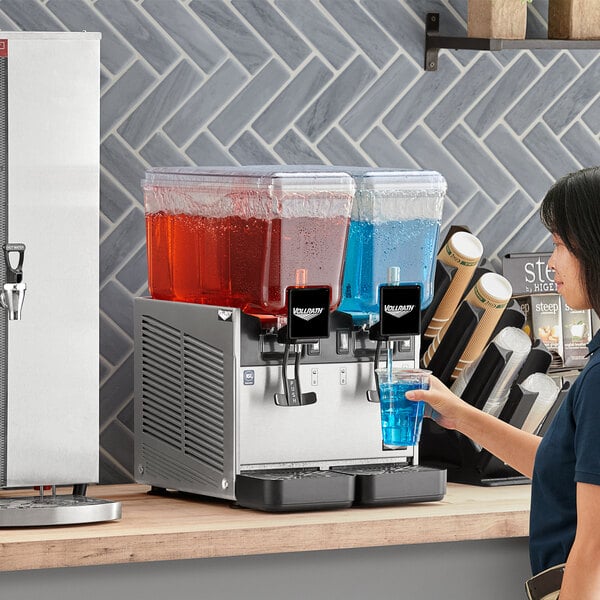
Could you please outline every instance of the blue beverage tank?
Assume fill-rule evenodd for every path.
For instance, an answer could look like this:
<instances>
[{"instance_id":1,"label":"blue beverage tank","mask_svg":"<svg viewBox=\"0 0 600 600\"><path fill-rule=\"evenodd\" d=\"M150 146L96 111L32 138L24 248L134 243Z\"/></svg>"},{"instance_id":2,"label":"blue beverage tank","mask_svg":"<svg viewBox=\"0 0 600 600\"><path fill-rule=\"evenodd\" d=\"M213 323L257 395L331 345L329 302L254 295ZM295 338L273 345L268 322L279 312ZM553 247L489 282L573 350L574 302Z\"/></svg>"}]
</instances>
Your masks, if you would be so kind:
<instances>
[{"instance_id":1,"label":"blue beverage tank","mask_svg":"<svg viewBox=\"0 0 600 600\"><path fill-rule=\"evenodd\" d=\"M378 287L387 281L389 267L400 267L401 283L418 283L422 286L421 308L426 308L432 301L438 240L444 199L447 187L445 179L435 171L375 169L353 167L346 170L354 177L356 187L348 238L342 288L342 300L339 310L349 313L357 324L368 322L370 316L378 312Z\"/></svg>"}]
</instances>

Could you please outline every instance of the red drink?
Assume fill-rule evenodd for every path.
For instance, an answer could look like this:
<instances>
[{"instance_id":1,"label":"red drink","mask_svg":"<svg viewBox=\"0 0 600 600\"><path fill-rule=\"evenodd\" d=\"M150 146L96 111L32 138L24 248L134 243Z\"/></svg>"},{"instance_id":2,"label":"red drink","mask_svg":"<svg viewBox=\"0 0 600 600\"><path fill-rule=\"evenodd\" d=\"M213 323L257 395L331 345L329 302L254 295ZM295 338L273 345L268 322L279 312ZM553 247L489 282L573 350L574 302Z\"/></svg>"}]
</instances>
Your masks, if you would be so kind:
<instances>
[{"instance_id":1,"label":"red drink","mask_svg":"<svg viewBox=\"0 0 600 600\"><path fill-rule=\"evenodd\" d=\"M152 298L238 307L257 314L286 314L285 291L287 287L299 285L297 272L302 269L306 275L305 285L332 287L332 310L340 303L340 285L348 218L341 216L330 218L302 217L269 220L252 218L247 219L236 216L215 218L183 214L171 215L161 212L146 215L149 280L149 287Z\"/></svg>"},{"instance_id":2,"label":"red drink","mask_svg":"<svg viewBox=\"0 0 600 600\"><path fill-rule=\"evenodd\" d=\"M340 290L345 251L345 244L349 219L343 215L325 218L315 217L295 217L273 220L269 246L266 280L260 294L255 296L245 309L249 312L256 312L266 314L283 315L287 312L285 292L288 287L305 284L311 286L330 286L332 290L331 309L336 308L341 300ZM298 281L299 271L302 271L303 281Z\"/></svg>"},{"instance_id":3,"label":"red drink","mask_svg":"<svg viewBox=\"0 0 600 600\"><path fill-rule=\"evenodd\" d=\"M154 299L173 300L173 290L169 248L171 247L171 228L169 215L161 211L156 213L146 214L146 231L149 292Z\"/></svg>"},{"instance_id":4,"label":"red drink","mask_svg":"<svg viewBox=\"0 0 600 600\"><path fill-rule=\"evenodd\" d=\"M162 169L148 172L144 187L149 283L152 298L235 307L259 315L286 315L286 288L299 285L332 287L332 309L339 305L341 280L353 189L351 178L344 174L320 175L293 170L288 171L257 166L250 169L242 168L209 169L205 172L196 169L174 168L172 172Z\"/></svg>"},{"instance_id":5,"label":"red drink","mask_svg":"<svg viewBox=\"0 0 600 600\"><path fill-rule=\"evenodd\" d=\"M152 298L190 302L203 302L203 295L203 252L204 228L202 223L203 217L185 214L169 214L162 211L146 215L148 267L149 273L149 288Z\"/></svg>"},{"instance_id":6,"label":"red drink","mask_svg":"<svg viewBox=\"0 0 600 600\"><path fill-rule=\"evenodd\" d=\"M202 230L197 216L184 214L175 214L169 216L172 226L172 243L169 249L170 261L172 272L172 289L174 298L181 301L192 302L198 302L200 297L200 274L202 267L201 263L202 259L200 252L200 242L202 238Z\"/></svg>"},{"instance_id":7,"label":"red drink","mask_svg":"<svg viewBox=\"0 0 600 600\"><path fill-rule=\"evenodd\" d=\"M242 307L251 300L262 296L269 222L265 220L230 217L214 218L179 213L171 215L161 212L146 215L149 281L149 287L152 298L238 307Z\"/></svg>"},{"instance_id":8,"label":"red drink","mask_svg":"<svg viewBox=\"0 0 600 600\"><path fill-rule=\"evenodd\" d=\"M268 259L268 248L272 221L266 219L230 217L231 244L230 249L230 296L235 299L235 306L243 308L252 303L256 303L266 295L265 276Z\"/></svg>"}]
</instances>

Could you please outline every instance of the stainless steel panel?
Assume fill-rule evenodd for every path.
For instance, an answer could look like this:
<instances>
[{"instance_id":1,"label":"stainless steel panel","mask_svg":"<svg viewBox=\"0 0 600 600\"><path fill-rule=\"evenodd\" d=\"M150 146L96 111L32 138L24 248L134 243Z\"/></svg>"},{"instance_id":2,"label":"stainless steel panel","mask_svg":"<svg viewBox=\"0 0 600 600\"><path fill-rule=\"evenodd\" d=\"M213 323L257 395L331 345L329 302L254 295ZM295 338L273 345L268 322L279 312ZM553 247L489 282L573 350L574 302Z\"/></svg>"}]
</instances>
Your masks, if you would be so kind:
<instances>
[{"instance_id":1,"label":"stainless steel panel","mask_svg":"<svg viewBox=\"0 0 600 600\"><path fill-rule=\"evenodd\" d=\"M60 484L95 482L98 477L98 312L99 120L99 34L12 34L5 32L0 37L8 39L8 188L9 206L8 241L26 244L23 272L27 290L21 320L8 322L8 370L6 456L7 487L45 483Z\"/></svg>"},{"instance_id":2,"label":"stainless steel panel","mask_svg":"<svg viewBox=\"0 0 600 600\"><path fill-rule=\"evenodd\" d=\"M245 372L248 368L240 369L238 384L240 391L238 404L239 416L239 461L241 470L259 467L280 467L292 465L318 465L324 467L334 464L351 464L398 460L399 462L413 456L414 449L383 451L380 428L379 404L366 401L366 390L375 389L372 363L341 363L337 364L309 364L301 366L301 382L303 391L317 392L317 402L313 405L285 407L274 405L273 394L279 390L281 369L272 366L252 368L254 385L244 385L243 382L252 380Z\"/></svg>"},{"instance_id":3,"label":"stainless steel panel","mask_svg":"<svg viewBox=\"0 0 600 600\"><path fill-rule=\"evenodd\" d=\"M234 408L236 350L239 346L239 310L226 310L228 318L222 320L216 307L138 298L135 302L135 445L136 481L161 487L233 499L236 456L234 440L236 427Z\"/></svg>"}]
</instances>

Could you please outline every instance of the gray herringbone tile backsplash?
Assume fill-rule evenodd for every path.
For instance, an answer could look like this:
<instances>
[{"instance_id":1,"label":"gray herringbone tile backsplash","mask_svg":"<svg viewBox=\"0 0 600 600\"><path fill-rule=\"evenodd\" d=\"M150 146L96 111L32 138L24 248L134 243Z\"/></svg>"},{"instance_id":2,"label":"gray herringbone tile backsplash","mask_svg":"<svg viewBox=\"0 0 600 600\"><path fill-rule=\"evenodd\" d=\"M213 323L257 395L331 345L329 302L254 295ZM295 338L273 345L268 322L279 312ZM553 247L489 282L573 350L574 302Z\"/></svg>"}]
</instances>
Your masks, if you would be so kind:
<instances>
[{"instance_id":1,"label":"gray herringbone tile backsplash","mask_svg":"<svg viewBox=\"0 0 600 600\"><path fill-rule=\"evenodd\" d=\"M545 248L548 240L535 215L536 207L552 181L570 171L600 163L600 51L507 51L499 52L441 51L438 72L423 71L425 13L440 12L443 33L464 36L468 0L3 0L0 6L0 28L10 30L85 30L102 32L101 177L101 306L101 476L104 483L132 480L133 423L132 299L146 292L145 228L140 180L147 166L279 163L344 164L437 169L449 184L443 224L466 224L482 239L487 255L495 262L508 251L532 251ZM548 0L535 0L529 9L528 36L545 37Z\"/></svg>"}]
</instances>

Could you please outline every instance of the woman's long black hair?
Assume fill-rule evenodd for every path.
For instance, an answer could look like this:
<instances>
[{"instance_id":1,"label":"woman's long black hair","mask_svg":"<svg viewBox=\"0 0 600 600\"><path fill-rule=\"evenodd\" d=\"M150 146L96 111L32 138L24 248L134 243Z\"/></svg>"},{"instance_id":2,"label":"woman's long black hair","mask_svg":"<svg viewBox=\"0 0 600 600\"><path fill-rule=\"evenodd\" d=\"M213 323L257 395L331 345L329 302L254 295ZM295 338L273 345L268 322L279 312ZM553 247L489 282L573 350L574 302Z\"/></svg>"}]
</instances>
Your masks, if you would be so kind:
<instances>
[{"instance_id":1,"label":"woman's long black hair","mask_svg":"<svg viewBox=\"0 0 600 600\"><path fill-rule=\"evenodd\" d=\"M550 188L542 202L540 209L540 215L542 222L551 233L557 235L564 243L568 249L578 260L581 266L582 285L592 308L600 315L600 167L593 167L574 172L560 179Z\"/></svg>"}]
</instances>

